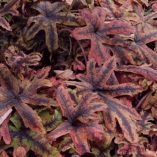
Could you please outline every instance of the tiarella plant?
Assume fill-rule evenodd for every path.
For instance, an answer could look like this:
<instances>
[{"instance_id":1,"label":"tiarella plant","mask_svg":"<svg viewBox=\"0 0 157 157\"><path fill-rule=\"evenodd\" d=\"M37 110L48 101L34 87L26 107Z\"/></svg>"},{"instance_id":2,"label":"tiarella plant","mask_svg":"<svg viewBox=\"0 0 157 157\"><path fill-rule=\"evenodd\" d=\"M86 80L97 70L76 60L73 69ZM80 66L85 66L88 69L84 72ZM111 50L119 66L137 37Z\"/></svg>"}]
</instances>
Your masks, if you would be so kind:
<instances>
[{"instance_id":1,"label":"tiarella plant","mask_svg":"<svg viewBox=\"0 0 157 157\"><path fill-rule=\"evenodd\" d=\"M0 157L72 157L76 156L81 157L157 157L157 152L157 67L157 2L153 0L44 0L2 0L0 2Z\"/></svg>"}]
</instances>

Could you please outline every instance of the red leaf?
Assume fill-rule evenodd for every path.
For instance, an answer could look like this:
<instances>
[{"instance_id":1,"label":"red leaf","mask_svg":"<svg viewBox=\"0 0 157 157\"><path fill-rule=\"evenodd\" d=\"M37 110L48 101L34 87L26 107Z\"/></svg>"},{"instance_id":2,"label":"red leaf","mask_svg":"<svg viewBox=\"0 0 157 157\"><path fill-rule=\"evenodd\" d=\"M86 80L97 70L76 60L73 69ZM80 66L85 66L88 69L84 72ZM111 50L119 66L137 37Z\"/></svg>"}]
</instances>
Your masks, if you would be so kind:
<instances>
[{"instance_id":1,"label":"red leaf","mask_svg":"<svg viewBox=\"0 0 157 157\"><path fill-rule=\"evenodd\" d=\"M83 98L82 97L82 102L81 100L77 106L74 101L73 101L68 93L62 86L57 89L57 100L60 107L64 116L68 119L58 126L55 130L51 131L48 135L49 139L54 140L61 136L68 134L70 134L70 135L75 146L76 150L79 154L83 154L90 151L88 141L92 135L95 139L101 138L103 133L103 128L97 121L95 122L91 122L90 119L96 119L95 114L96 111L100 111L102 109L102 105L100 104L93 104L94 95L93 97L91 97L87 96ZM90 130L94 130L95 131L90 131Z\"/></svg>"},{"instance_id":2,"label":"red leaf","mask_svg":"<svg viewBox=\"0 0 157 157\"><path fill-rule=\"evenodd\" d=\"M107 43L110 38L109 35L113 35L114 36L118 34L129 35L133 33L134 31L134 29L128 23L121 20L105 21L106 14L104 9L100 7L97 7L92 10L93 11L85 9L83 10L82 10L81 14L83 18L84 18L86 22L86 26L84 27L79 28L75 28L72 33L72 35L76 40L80 40L89 39L91 42L91 47L89 53L89 58L94 58L99 65L101 65L104 61L108 59L110 55L109 52L108 47L104 47L103 43Z\"/></svg>"},{"instance_id":3,"label":"red leaf","mask_svg":"<svg viewBox=\"0 0 157 157\"><path fill-rule=\"evenodd\" d=\"M38 75L31 80L24 79L23 81L20 80L15 77L5 65L1 64L0 67L0 74L1 88L0 86L1 96L0 98L1 102L1 112L5 111L10 108L15 107L15 108L22 118L24 123L26 127L30 127L32 130L45 133L40 117L37 114L29 105L42 105L46 106L51 104L52 100L43 95L37 93L37 90L42 87L51 87L51 83L48 79L42 78L37 78Z\"/></svg>"},{"instance_id":4,"label":"red leaf","mask_svg":"<svg viewBox=\"0 0 157 157\"><path fill-rule=\"evenodd\" d=\"M48 47L49 52L54 52L58 47L58 40L57 25L55 24L60 24L66 22L70 22L68 21L74 22L76 21L74 17L62 11L65 7L64 3L60 2L56 2L52 3L49 1L42 1L38 3L37 4L37 5L33 8L39 12L39 15L30 17L28 20L27 30L25 33L24 37L26 41L31 41L29 40L33 39L42 29L45 33L46 46Z\"/></svg>"},{"instance_id":5,"label":"red leaf","mask_svg":"<svg viewBox=\"0 0 157 157\"><path fill-rule=\"evenodd\" d=\"M123 132L126 139L131 142L136 142L138 141L138 137L136 129L137 129L136 122L135 124L134 120L138 120L140 119L140 115L130 106L125 105L118 100L118 99L113 97L126 95L133 96L137 94L143 90L140 86L135 85L131 83L127 83L115 85L108 85L106 84L111 75L114 71L116 67L115 57L112 57L111 59L104 63L104 64L100 69L95 67L95 63L93 61L89 61L87 65L87 75L81 78L81 82L71 81L69 81L65 82L69 85L73 85L77 87L80 94L87 95L95 93L97 96L97 100L93 102L96 104L101 104L103 105L105 109L100 110L104 112L104 119L108 128L112 130L115 129L116 121L117 119Z\"/></svg>"}]
</instances>

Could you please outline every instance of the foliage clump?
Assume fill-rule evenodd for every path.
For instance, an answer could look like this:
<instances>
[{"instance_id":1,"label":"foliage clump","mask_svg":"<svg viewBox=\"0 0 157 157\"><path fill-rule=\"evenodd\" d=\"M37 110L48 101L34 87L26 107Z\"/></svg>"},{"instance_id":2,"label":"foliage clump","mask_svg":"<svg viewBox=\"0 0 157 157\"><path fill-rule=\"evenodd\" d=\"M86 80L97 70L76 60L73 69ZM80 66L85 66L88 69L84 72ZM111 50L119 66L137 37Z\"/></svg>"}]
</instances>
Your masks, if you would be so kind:
<instances>
[{"instance_id":1,"label":"foliage clump","mask_svg":"<svg viewBox=\"0 0 157 157\"><path fill-rule=\"evenodd\" d=\"M157 102L157 26L156 22L157 16L157 2L148 0L92 0L88 1L82 0L58 0L54 1L48 0L24 0L4 0L0 2L0 120L0 156L5 157L33 157L68 157L76 155L80 157L157 157Z\"/></svg>"}]
</instances>

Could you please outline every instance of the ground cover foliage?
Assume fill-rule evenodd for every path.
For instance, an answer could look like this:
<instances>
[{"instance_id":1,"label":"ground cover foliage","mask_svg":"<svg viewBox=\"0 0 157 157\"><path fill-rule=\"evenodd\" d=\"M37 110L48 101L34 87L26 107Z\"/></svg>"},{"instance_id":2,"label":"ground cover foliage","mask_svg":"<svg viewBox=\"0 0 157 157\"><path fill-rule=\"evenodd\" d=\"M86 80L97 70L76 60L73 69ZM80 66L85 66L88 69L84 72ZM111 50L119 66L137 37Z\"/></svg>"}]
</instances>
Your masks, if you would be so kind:
<instances>
[{"instance_id":1,"label":"ground cover foliage","mask_svg":"<svg viewBox=\"0 0 157 157\"><path fill-rule=\"evenodd\" d=\"M0 3L0 156L3 157L157 157L157 0L37 0L1 0Z\"/></svg>"}]
</instances>

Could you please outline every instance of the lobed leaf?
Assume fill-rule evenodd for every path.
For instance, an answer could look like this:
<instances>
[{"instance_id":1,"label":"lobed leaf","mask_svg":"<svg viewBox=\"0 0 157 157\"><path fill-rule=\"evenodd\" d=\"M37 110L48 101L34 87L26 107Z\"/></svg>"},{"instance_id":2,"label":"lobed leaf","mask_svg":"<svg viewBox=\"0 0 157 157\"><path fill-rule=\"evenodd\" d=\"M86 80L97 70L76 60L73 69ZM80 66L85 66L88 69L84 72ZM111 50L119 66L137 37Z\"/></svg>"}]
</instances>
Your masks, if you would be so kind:
<instances>
[{"instance_id":1,"label":"lobed leaf","mask_svg":"<svg viewBox=\"0 0 157 157\"><path fill-rule=\"evenodd\" d=\"M137 128L135 121L140 119L140 117L136 110L129 106L122 104L117 98L113 98L115 97L129 95L129 96L133 96L141 92L142 88L139 86L135 85L131 83L127 83L114 85L108 85L107 82L109 78L114 71L116 67L116 61L114 56L107 61L104 64L101 68L95 68L95 64L94 61L89 61L87 64L87 73L84 77L80 78L81 82L71 81L69 81L65 82L69 85L73 85L77 87L78 89L79 94L86 95L91 95L92 98L94 93L95 97L93 103L96 105L100 105L101 107L96 108L100 110L96 110L99 111L103 111L104 119L106 126L111 130L115 130L116 123L116 119L117 120L121 127L125 138L130 142L136 142L138 141Z\"/></svg>"},{"instance_id":2,"label":"lobed leaf","mask_svg":"<svg viewBox=\"0 0 157 157\"><path fill-rule=\"evenodd\" d=\"M51 3L48 1L41 1L33 8L38 11L39 11L40 14L36 16L30 17L28 21L27 29L24 36L25 36L26 41L28 41L32 39L37 35L39 31L43 30L45 32L45 36L46 44L50 53L54 52L58 47L58 39L57 28L57 24L58 24L69 21L75 21L75 19L74 17L70 15L66 15L66 13L61 12L64 7L65 9L65 5L62 4L64 3L58 2Z\"/></svg>"},{"instance_id":3,"label":"lobed leaf","mask_svg":"<svg viewBox=\"0 0 157 157\"><path fill-rule=\"evenodd\" d=\"M136 30L134 42L132 42L132 43L129 47L130 50L136 54L138 58L139 58L143 61L147 63L151 63L155 69L157 65L156 64L157 55L155 51L148 47L146 44L153 42L155 42L157 38L156 39L157 35L157 32L153 30L149 31L145 33L141 33L137 31Z\"/></svg>"},{"instance_id":4,"label":"lobed leaf","mask_svg":"<svg viewBox=\"0 0 157 157\"><path fill-rule=\"evenodd\" d=\"M92 117L96 116L95 112L99 111L102 109L102 105L98 103L99 104L94 104L93 102L96 96L90 97L92 95L88 95L83 98L82 99L77 106L72 100L69 94L66 89L62 86L60 86L57 90L57 100L60 107L64 116L67 117L68 120L67 120L62 123L55 129L48 134L48 138L51 140L55 140L60 137L69 133L71 137L76 149L78 153L82 155L83 154L90 151L88 142L88 138L90 141L90 139L89 135L95 137L95 139L98 135L100 138L103 133L103 127L96 122L91 123L93 122L89 121L92 119L97 119ZM90 129L95 129L95 132L90 131Z\"/></svg>"},{"instance_id":5,"label":"lobed leaf","mask_svg":"<svg viewBox=\"0 0 157 157\"><path fill-rule=\"evenodd\" d=\"M82 40L89 39L91 42L91 47L89 51L89 59L94 58L99 65L100 65L110 57L110 50L108 46L105 46L102 44L104 43L107 45L108 41L110 44L110 39L112 39L113 38L109 36L115 36L120 34L125 35L130 35L135 32L134 31L133 27L128 23L121 20L119 20L105 21L106 14L104 9L99 7L95 7L92 11L90 10L84 9L81 13L82 17L84 18L86 22L86 26L85 27L77 28L74 29L71 34L76 40Z\"/></svg>"},{"instance_id":6,"label":"lobed leaf","mask_svg":"<svg viewBox=\"0 0 157 157\"><path fill-rule=\"evenodd\" d=\"M130 107L124 105L117 99L113 99L112 97L104 95L105 94L100 94L101 99L103 100L104 104L110 112L106 114L105 115L104 113L105 119L110 119L111 123L106 124L111 126L109 128L115 127L111 124L115 125L115 119L112 119L115 118L119 121L118 122L123 132L125 138L130 142L134 143L138 142L137 127L135 122L133 121L136 120L140 120L140 116L136 111L136 110ZM112 114L107 117L106 116L108 115L107 114ZM110 117L114 117L111 119ZM106 112L105 109L104 112ZM108 122L107 120L106 122Z\"/></svg>"},{"instance_id":7,"label":"lobed leaf","mask_svg":"<svg viewBox=\"0 0 157 157\"><path fill-rule=\"evenodd\" d=\"M40 96L37 92L38 89L44 86L45 87L46 86L50 87L51 86L51 82L49 80L45 79L41 79L35 78L31 80L27 80L27 79L22 81L17 79L9 70L7 67L2 64L0 66L0 78L1 84L0 91L1 89L0 104L1 102L0 112L3 112L13 107L15 107L15 108L22 118L24 123L26 127L30 127L33 130L39 132L45 133L41 120L37 113L30 107L29 106L30 104L37 105L43 105L47 106L52 102L51 99L47 98L47 97L42 95Z\"/></svg>"},{"instance_id":8,"label":"lobed leaf","mask_svg":"<svg viewBox=\"0 0 157 157\"><path fill-rule=\"evenodd\" d=\"M41 62L42 55L40 53L36 52L31 53L27 55L28 54L26 54L22 51L20 50L16 47L12 45L13 46L9 46L7 50L4 52L5 60L8 66L13 70L16 75L20 75L21 76L27 72L25 71L29 71L30 67L29 69L30 66L35 66L39 65L40 60Z\"/></svg>"}]
</instances>

